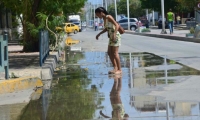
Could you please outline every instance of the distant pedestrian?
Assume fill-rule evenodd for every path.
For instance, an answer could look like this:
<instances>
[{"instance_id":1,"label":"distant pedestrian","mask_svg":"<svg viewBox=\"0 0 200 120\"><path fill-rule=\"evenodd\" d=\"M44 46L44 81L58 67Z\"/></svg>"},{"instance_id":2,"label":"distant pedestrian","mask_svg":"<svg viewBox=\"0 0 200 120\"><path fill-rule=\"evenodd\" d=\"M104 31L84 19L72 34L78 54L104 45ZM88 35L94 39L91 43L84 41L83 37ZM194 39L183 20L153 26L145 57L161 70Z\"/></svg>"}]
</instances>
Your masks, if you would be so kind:
<instances>
[{"instance_id":1,"label":"distant pedestrian","mask_svg":"<svg viewBox=\"0 0 200 120\"><path fill-rule=\"evenodd\" d=\"M173 29L174 19L175 17L173 11L172 13L172 9L169 9L169 12L167 14L167 18L170 32L170 34L173 34Z\"/></svg>"},{"instance_id":2,"label":"distant pedestrian","mask_svg":"<svg viewBox=\"0 0 200 120\"><path fill-rule=\"evenodd\" d=\"M98 29L98 24L96 20L95 22L95 31L99 30Z\"/></svg>"},{"instance_id":3,"label":"distant pedestrian","mask_svg":"<svg viewBox=\"0 0 200 120\"><path fill-rule=\"evenodd\" d=\"M106 8L100 7L95 10L96 17L97 15L101 20L103 17L104 23L104 28L96 37L97 41L99 37L102 33L108 32L109 41L108 50L108 54L113 65L114 68L115 69L108 72L110 74L120 74L122 73L121 69L120 58L118 53L119 47L121 44L121 34L118 32L119 26L118 24L111 15L108 15L108 12L104 9Z\"/></svg>"},{"instance_id":4,"label":"distant pedestrian","mask_svg":"<svg viewBox=\"0 0 200 120\"><path fill-rule=\"evenodd\" d=\"M178 26L181 22L181 18L178 14L176 18L177 22L177 24Z\"/></svg>"}]
</instances>

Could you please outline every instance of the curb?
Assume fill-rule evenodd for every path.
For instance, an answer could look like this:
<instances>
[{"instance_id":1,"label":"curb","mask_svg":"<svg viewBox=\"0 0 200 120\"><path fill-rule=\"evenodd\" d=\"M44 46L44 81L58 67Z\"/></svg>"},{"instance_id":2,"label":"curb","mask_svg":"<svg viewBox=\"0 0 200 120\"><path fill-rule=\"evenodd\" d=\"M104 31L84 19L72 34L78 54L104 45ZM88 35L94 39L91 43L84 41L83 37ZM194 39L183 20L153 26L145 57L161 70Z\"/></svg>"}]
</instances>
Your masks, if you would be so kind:
<instances>
[{"instance_id":1,"label":"curb","mask_svg":"<svg viewBox=\"0 0 200 120\"><path fill-rule=\"evenodd\" d=\"M37 89L38 87L42 87L43 85L42 80L40 78L36 77L26 77L22 78L18 78L16 79L4 80L0 81L0 94L10 93L23 90L28 89Z\"/></svg>"},{"instance_id":2,"label":"curb","mask_svg":"<svg viewBox=\"0 0 200 120\"><path fill-rule=\"evenodd\" d=\"M41 67L39 66L39 58L38 61L37 61L33 61L36 62L34 64L36 65L31 65L27 67L23 68L24 67L20 68L17 68L9 69L9 73L10 79L14 78L31 77L37 77L43 80L48 80L53 78L53 75L56 68L58 64L59 58L60 58L59 51L54 51L56 52L50 52L49 56L46 59ZM1 81L5 79L6 78L2 76L5 76L5 72L0 72L0 81ZM36 57L38 57L37 54ZM38 64L36 63L37 62L38 62Z\"/></svg>"},{"instance_id":3,"label":"curb","mask_svg":"<svg viewBox=\"0 0 200 120\"><path fill-rule=\"evenodd\" d=\"M153 34L141 33L137 33L129 31L125 31L125 33L130 34L144 36L154 37L158 38L162 38L167 39L180 41L189 42L200 43L200 39L193 38L189 38L176 36L171 36L165 35Z\"/></svg>"},{"instance_id":4,"label":"curb","mask_svg":"<svg viewBox=\"0 0 200 120\"><path fill-rule=\"evenodd\" d=\"M57 66L57 64L59 60L59 52L54 52L50 54L47 58L43 64L41 71L41 79L44 80L52 80L54 72Z\"/></svg>"}]
</instances>

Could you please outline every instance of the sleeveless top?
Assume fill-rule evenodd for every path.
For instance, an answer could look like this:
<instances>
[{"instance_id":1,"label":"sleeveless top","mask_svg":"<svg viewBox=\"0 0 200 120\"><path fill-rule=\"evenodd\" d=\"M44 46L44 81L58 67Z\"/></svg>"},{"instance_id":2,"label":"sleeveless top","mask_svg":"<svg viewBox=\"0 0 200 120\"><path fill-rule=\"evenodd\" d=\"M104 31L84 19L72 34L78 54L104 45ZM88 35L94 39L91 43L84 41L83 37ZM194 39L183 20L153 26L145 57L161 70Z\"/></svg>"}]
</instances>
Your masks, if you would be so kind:
<instances>
[{"instance_id":1,"label":"sleeveless top","mask_svg":"<svg viewBox=\"0 0 200 120\"><path fill-rule=\"evenodd\" d=\"M104 25L105 25L105 27L107 30L110 38L109 42L109 46L120 46L121 44L121 33L120 35L119 31L117 31L116 36L116 41L114 41L113 42L112 37L115 31L115 25L113 23L109 22L107 18L108 16L107 14L106 19L106 21Z\"/></svg>"}]
</instances>

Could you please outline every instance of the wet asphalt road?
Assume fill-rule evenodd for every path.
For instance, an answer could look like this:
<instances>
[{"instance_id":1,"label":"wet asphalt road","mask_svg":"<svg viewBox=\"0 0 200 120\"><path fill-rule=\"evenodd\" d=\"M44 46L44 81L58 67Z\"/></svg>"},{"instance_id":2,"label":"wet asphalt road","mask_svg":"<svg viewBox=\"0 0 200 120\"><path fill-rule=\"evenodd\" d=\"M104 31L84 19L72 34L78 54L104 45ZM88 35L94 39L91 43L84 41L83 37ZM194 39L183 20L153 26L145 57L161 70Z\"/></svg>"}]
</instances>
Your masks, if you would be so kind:
<instances>
[{"instance_id":1,"label":"wet asphalt road","mask_svg":"<svg viewBox=\"0 0 200 120\"><path fill-rule=\"evenodd\" d=\"M199 70L200 70L200 56L199 52L200 44L196 43L178 41L167 39L150 37L133 35L127 34L123 34L122 37L122 44L120 47L120 52L146 52L153 53L160 56L166 55L169 59L174 59L172 60L178 61L183 64ZM95 36L101 31L93 31L92 29L88 29L88 30L83 32L76 35L72 35L73 37L71 38L77 39L83 41L81 44L75 46L81 46L84 50L101 51L107 51L108 40L107 35L108 34L103 34L99 39L98 41L95 40Z\"/></svg>"}]
</instances>

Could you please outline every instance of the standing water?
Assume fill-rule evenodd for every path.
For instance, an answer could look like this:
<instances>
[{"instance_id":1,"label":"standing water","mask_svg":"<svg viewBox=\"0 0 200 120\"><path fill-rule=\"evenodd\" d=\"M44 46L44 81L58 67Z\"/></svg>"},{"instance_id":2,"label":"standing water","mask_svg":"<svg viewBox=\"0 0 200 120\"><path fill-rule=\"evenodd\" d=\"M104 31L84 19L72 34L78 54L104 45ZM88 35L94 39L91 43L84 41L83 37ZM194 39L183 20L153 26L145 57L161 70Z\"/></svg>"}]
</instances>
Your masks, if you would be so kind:
<instances>
[{"instance_id":1,"label":"standing water","mask_svg":"<svg viewBox=\"0 0 200 120\"><path fill-rule=\"evenodd\" d=\"M43 89L42 94L39 99L30 101L30 103L24 106L17 120L85 120L108 119L113 117L117 118L127 118L130 120L167 120L171 119L182 120L196 120L200 119L200 101L168 101L163 97L148 95L153 90L159 90L167 86L180 83L186 80L192 76L198 76L200 72L196 70L180 64L174 61L170 60L148 53L120 53L121 63L123 74L121 75L108 75L108 71L112 69L110 61L106 53L104 52L85 52L71 51L66 47L64 62L59 64L60 66L54 74L54 77L50 88ZM0 113L4 110L1 109Z\"/></svg>"}]
</instances>

